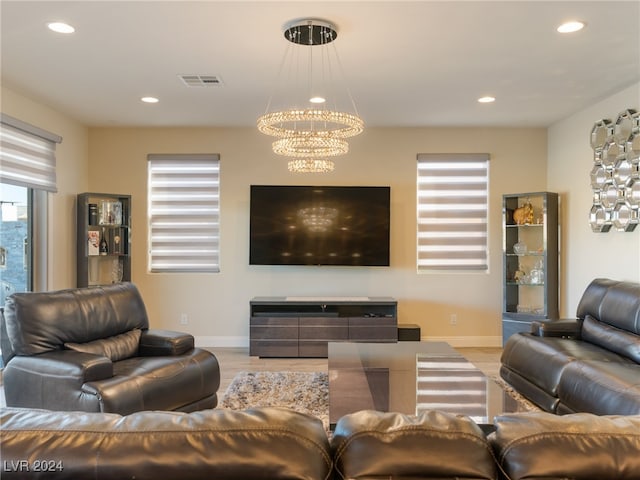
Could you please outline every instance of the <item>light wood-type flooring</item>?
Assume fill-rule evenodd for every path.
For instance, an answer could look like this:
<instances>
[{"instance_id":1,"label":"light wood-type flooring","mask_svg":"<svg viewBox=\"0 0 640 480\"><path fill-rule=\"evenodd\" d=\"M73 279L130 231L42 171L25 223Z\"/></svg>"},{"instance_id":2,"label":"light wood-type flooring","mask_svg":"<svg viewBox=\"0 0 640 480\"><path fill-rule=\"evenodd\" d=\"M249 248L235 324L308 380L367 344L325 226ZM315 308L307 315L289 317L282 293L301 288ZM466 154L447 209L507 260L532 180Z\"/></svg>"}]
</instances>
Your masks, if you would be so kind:
<instances>
[{"instance_id":1,"label":"light wood-type flooring","mask_svg":"<svg viewBox=\"0 0 640 480\"><path fill-rule=\"evenodd\" d=\"M252 372L263 371L296 371L303 372L328 371L327 359L289 358L261 358L249 356L247 348L222 348L212 347L207 349L215 354L219 362L221 375L221 383L218 392L220 399L237 373L244 371ZM462 355L488 376L498 376L502 348L478 347L472 348L456 348ZM0 406L5 406L4 389L0 387Z\"/></svg>"}]
</instances>

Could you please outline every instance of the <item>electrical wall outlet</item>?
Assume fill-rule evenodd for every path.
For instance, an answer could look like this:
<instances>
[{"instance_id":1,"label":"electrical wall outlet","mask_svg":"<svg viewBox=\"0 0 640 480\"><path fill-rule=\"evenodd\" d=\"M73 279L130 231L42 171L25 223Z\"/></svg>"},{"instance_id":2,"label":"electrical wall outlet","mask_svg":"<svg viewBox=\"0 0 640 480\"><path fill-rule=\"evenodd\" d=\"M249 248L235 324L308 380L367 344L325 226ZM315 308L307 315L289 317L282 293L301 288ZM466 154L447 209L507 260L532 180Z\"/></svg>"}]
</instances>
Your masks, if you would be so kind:
<instances>
[{"instance_id":1,"label":"electrical wall outlet","mask_svg":"<svg viewBox=\"0 0 640 480\"><path fill-rule=\"evenodd\" d=\"M180 324L183 325L187 325L188 323L188 316L186 313L182 313L180 316Z\"/></svg>"},{"instance_id":2,"label":"electrical wall outlet","mask_svg":"<svg viewBox=\"0 0 640 480\"><path fill-rule=\"evenodd\" d=\"M457 314L451 314L450 317L450 325L455 326L456 326L458 321L457 316Z\"/></svg>"}]
</instances>

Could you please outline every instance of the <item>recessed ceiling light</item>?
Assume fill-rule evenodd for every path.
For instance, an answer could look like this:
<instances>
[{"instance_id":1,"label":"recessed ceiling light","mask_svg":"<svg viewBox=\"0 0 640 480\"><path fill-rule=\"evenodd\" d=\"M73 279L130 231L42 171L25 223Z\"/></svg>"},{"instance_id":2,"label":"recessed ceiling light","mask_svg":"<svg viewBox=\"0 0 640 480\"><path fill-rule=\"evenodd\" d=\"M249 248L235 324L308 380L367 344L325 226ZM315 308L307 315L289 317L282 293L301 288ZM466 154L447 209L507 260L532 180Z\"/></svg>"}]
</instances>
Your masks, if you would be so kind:
<instances>
[{"instance_id":1,"label":"recessed ceiling light","mask_svg":"<svg viewBox=\"0 0 640 480\"><path fill-rule=\"evenodd\" d=\"M478 98L477 102L478 101L480 103L491 103L495 101L496 100L495 97L491 96L485 96Z\"/></svg>"},{"instance_id":2,"label":"recessed ceiling light","mask_svg":"<svg viewBox=\"0 0 640 480\"><path fill-rule=\"evenodd\" d=\"M576 32L584 28L585 23L580 21L569 21L560 25L556 30L560 33L571 33Z\"/></svg>"},{"instance_id":3,"label":"recessed ceiling light","mask_svg":"<svg viewBox=\"0 0 640 480\"><path fill-rule=\"evenodd\" d=\"M309 99L310 103L319 104L325 103L326 102L325 98L319 96L315 96Z\"/></svg>"},{"instance_id":4,"label":"recessed ceiling light","mask_svg":"<svg viewBox=\"0 0 640 480\"><path fill-rule=\"evenodd\" d=\"M147 96L141 98L141 101L147 103L158 103L159 101L159 99L155 97Z\"/></svg>"},{"instance_id":5,"label":"recessed ceiling light","mask_svg":"<svg viewBox=\"0 0 640 480\"><path fill-rule=\"evenodd\" d=\"M66 23L60 22L52 22L47 24L47 27L51 30L57 33L69 34L75 32L75 28L72 26Z\"/></svg>"}]
</instances>

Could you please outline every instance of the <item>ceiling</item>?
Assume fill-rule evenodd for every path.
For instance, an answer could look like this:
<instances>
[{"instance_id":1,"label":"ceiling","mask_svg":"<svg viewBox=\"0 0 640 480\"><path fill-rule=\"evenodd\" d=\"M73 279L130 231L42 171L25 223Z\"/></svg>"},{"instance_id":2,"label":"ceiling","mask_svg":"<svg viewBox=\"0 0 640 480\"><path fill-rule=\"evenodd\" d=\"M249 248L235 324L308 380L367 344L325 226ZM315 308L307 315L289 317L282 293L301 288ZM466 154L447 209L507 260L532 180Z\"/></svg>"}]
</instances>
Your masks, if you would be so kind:
<instances>
[{"instance_id":1,"label":"ceiling","mask_svg":"<svg viewBox=\"0 0 640 480\"><path fill-rule=\"evenodd\" d=\"M65 113L89 126L254 126L271 96L287 43L282 34L283 25L295 18L312 17L330 20L338 29L336 47L357 109L368 126L401 127L438 126L548 126L640 80L640 1L630 1L330 1L326 2L220 1L0 1L2 82L7 87ZM216 75L222 79L222 86L188 88L177 76L183 74ZM561 22L571 19L586 21L586 29L564 36L554 30ZM45 27L50 21L66 21L77 29L73 35L54 34ZM160 98L160 103L149 105L138 100L147 94ZM498 99L492 104L479 104L476 98L490 94Z\"/></svg>"}]
</instances>

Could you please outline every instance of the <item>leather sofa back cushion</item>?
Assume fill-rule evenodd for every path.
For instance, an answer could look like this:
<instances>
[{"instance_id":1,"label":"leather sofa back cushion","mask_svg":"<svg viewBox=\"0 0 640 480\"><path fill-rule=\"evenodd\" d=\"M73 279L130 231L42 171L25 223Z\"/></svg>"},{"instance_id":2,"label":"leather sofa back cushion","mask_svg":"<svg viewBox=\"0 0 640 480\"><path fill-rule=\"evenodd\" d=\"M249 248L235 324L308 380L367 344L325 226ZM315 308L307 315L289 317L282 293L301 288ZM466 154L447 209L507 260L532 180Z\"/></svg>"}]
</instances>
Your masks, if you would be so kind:
<instances>
[{"instance_id":1,"label":"leather sofa back cushion","mask_svg":"<svg viewBox=\"0 0 640 480\"><path fill-rule=\"evenodd\" d=\"M640 469L640 416L598 416L593 414L581 413L559 416L548 413L536 412L532 413L506 414L495 418L496 431L489 438L500 462L511 480L532 479L573 479L577 480L598 479L637 479Z\"/></svg>"},{"instance_id":2,"label":"leather sofa back cushion","mask_svg":"<svg viewBox=\"0 0 640 480\"><path fill-rule=\"evenodd\" d=\"M640 336L640 283L617 281L606 279L594 279L584 292L577 309L577 318L584 319L588 315L602 322Z\"/></svg>"},{"instance_id":3,"label":"leather sofa back cushion","mask_svg":"<svg viewBox=\"0 0 640 480\"><path fill-rule=\"evenodd\" d=\"M630 359L637 363L640 363L640 336L633 334L598 321L589 315L587 315L583 323L581 336L582 340L602 347L608 350L612 351Z\"/></svg>"},{"instance_id":4,"label":"leather sofa back cushion","mask_svg":"<svg viewBox=\"0 0 640 480\"><path fill-rule=\"evenodd\" d=\"M617 284L618 282L614 280L602 278L596 278L587 287L583 293L577 308L576 316L580 319L584 319L587 314L589 314L596 318L600 318L600 309L602 301L608 290L612 286Z\"/></svg>"},{"instance_id":5,"label":"leather sofa back cushion","mask_svg":"<svg viewBox=\"0 0 640 480\"><path fill-rule=\"evenodd\" d=\"M15 293L7 299L4 313L8 335L15 354L28 356L63 349L65 343L84 343L121 334L136 328L144 330L150 327L144 303L136 287L129 282L101 287L79 288L52 292L22 293Z\"/></svg>"},{"instance_id":6,"label":"leather sofa back cushion","mask_svg":"<svg viewBox=\"0 0 640 480\"><path fill-rule=\"evenodd\" d=\"M64 343L65 348L80 352L89 353L106 357L114 362L135 356L138 352L141 330L137 329L132 330L119 335L86 343Z\"/></svg>"},{"instance_id":7,"label":"leather sofa back cushion","mask_svg":"<svg viewBox=\"0 0 640 480\"><path fill-rule=\"evenodd\" d=\"M18 464L26 459L53 460L64 468L44 474L47 478L86 479L197 479L240 480L255 479L290 480L294 479L323 480L330 478L332 464L329 443L321 421L308 415L284 408L264 407L240 411L221 409L204 410L187 414L175 412L149 411L134 413L124 417L113 414L6 409L0 410L0 435L3 462ZM32 471L8 476L14 478L43 478Z\"/></svg>"},{"instance_id":8,"label":"leather sofa back cushion","mask_svg":"<svg viewBox=\"0 0 640 480\"><path fill-rule=\"evenodd\" d=\"M479 479L496 479L495 466L491 450L480 428L468 417L437 411L427 411L418 416L409 416L394 412L385 413L376 411L366 410L343 416L338 421L331 442L337 478L352 479L436 479L468 478Z\"/></svg>"}]
</instances>

